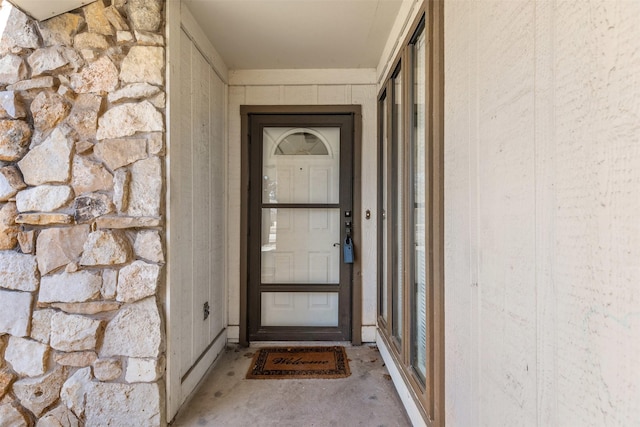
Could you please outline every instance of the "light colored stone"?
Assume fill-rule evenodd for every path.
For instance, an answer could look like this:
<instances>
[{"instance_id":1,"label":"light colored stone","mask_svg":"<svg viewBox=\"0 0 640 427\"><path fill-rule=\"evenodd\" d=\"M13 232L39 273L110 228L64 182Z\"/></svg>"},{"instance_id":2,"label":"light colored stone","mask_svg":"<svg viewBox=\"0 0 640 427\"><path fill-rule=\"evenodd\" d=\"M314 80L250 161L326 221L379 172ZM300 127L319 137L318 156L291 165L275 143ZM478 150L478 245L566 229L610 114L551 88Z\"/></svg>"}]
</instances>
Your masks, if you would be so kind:
<instances>
[{"instance_id":1,"label":"light colored stone","mask_svg":"<svg viewBox=\"0 0 640 427\"><path fill-rule=\"evenodd\" d=\"M14 166L7 166L0 168L0 202L8 201L11 198L19 191L27 187L26 186L18 169Z\"/></svg>"},{"instance_id":2,"label":"light colored stone","mask_svg":"<svg viewBox=\"0 0 640 427\"><path fill-rule=\"evenodd\" d=\"M6 23L0 36L0 56L8 52L18 53L25 49L35 49L39 47L39 39L37 31L32 20L25 14L7 2L2 5L1 13L3 21Z\"/></svg>"},{"instance_id":3,"label":"light colored stone","mask_svg":"<svg viewBox=\"0 0 640 427\"><path fill-rule=\"evenodd\" d=\"M125 375L125 381L129 383L146 382L155 382L162 376L164 369L164 364L162 360L154 359L129 358L127 364Z\"/></svg>"},{"instance_id":4,"label":"light colored stone","mask_svg":"<svg viewBox=\"0 0 640 427\"><path fill-rule=\"evenodd\" d=\"M49 350L48 346L39 342L19 337L11 336L5 353L5 360L10 363L14 371L19 374L25 376L34 377L42 375L47 371L47 366Z\"/></svg>"},{"instance_id":5,"label":"light colored stone","mask_svg":"<svg viewBox=\"0 0 640 427\"><path fill-rule=\"evenodd\" d=\"M69 103L65 97L57 93L48 91L43 91L38 94L31 104L30 108L34 121L34 126L36 130L45 131L52 129L65 119L68 115L71 109Z\"/></svg>"},{"instance_id":6,"label":"light colored stone","mask_svg":"<svg viewBox=\"0 0 640 427\"><path fill-rule=\"evenodd\" d=\"M79 367L90 367L97 358L97 354L93 351L79 351L81 352L61 353L54 353L54 360L57 364L62 366Z\"/></svg>"},{"instance_id":7,"label":"light colored stone","mask_svg":"<svg viewBox=\"0 0 640 427\"><path fill-rule=\"evenodd\" d=\"M12 91L0 91L0 118L5 119L12 119L23 118L27 115L23 105L16 92Z\"/></svg>"},{"instance_id":8,"label":"light colored stone","mask_svg":"<svg viewBox=\"0 0 640 427\"><path fill-rule=\"evenodd\" d=\"M27 416L16 407L9 403L0 404L0 420L2 420L2 427L28 427L29 425L27 420Z\"/></svg>"},{"instance_id":9,"label":"light colored stone","mask_svg":"<svg viewBox=\"0 0 640 427\"><path fill-rule=\"evenodd\" d=\"M66 314L61 312L57 312L52 316L51 323L51 334L50 343L51 347L57 350L70 352L75 351L92 350L96 349L98 337L102 322L84 316L72 314Z\"/></svg>"},{"instance_id":10,"label":"light colored stone","mask_svg":"<svg viewBox=\"0 0 640 427\"><path fill-rule=\"evenodd\" d=\"M108 191L112 189L113 185L113 177L110 172L100 164L92 161L85 157L75 155L73 163L72 182L72 186L76 195L101 191Z\"/></svg>"},{"instance_id":11,"label":"light colored stone","mask_svg":"<svg viewBox=\"0 0 640 427\"><path fill-rule=\"evenodd\" d=\"M76 198L74 204L74 212L75 210L74 218L76 223L81 224L90 222L96 218L114 212L115 208L110 197L106 194L94 193L81 196Z\"/></svg>"},{"instance_id":12,"label":"light colored stone","mask_svg":"<svg viewBox=\"0 0 640 427\"><path fill-rule=\"evenodd\" d=\"M54 314L54 310L48 309L43 309L39 310L34 310L32 318L32 323L30 337L35 340L44 344L48 344L50 340L51 326L51 318Z\"/></svg>"},{"instance_id":13,"label":"light colored stone","mask_svg":"<svg viewBox=\"0 0 640 427\"><path fill-rule=\"evenodd\" d=\"M16 375L14 375L9 369L5 368L0 370L0 399L4 397L10 386L12 382L16 379Z\"/></svg>"},{"instance_id":14,"label":"light colored stone","mask_svg":"<svg viewBox=\"0 0 640 427\"><path fill-rule=\"evenodd\" d=\"M16 201L19 212L27 212L31 211L42 212L52 212L66 205L72 199L73 195L72 188L67 186L45 185L31 188L18 192L16 196Z\"/></svg>"},{"instance_id":15,"label":"light colored stone","mask_svg":"<svg viewBox=\"0 0 640 427\"><path fill-rule=\"evenodd\" d=\"M125 169L119 169L115 171L114 182L114 188L113 197L114 203L118 212L124 212L127 210L129 201L129 194L131 178L131 174L129 170Z\"/></svg>"},{"instance_id":16,"label":"light colored stone","mask_svg":"<svg viewBox=\"0 0 640 427\"><path fill-rule=\"evenodd\" d=\"M103 56L94 62L85 67L78 73L71 74L71 86L74 91L78 93L106 93L112 91L117 87L118 81L118 70L111 60L107 56Z\"/></svg>"},{"instance_id":17,"label":"light colored stone","mask_svg":"<svg viewBox=\"0 0 640 427\"><path fill-rule=\"evenodd\" d=\"M96 138L100 140L117 138L134 135L137 132L141 132L162 131L164 127L162 114L148 101L144 101L139 103L134 103L119 105L108 110L98 121L98 129Z\"/></svg>"},{"instance_id":18,"label":"light colored stone","mask_svg":"<svg viewBox=\"0 0 640 427\"><path fill-rule=\"evenodd\" d=\"M63 405L60 405L43 415L37 422L35 427L79 427L80 424L77 418L70 409Z\"/></svg>"},{"instance_id":19,"label":"light colored stone","mask_svg":"<svg viewBox=\"0 0 640 427\"><path fill-rule=\"evenodd\" d=\"M126 83L144 82L157 85L162 85L164 81L164 48L152 46L133 46L123 61L121 65L120 79Z\"/></svg>"},{"instance_id":20,"label":"light colored stone","mask_svg":"<svg viewBox=\"0 0 640 427\"><path fill-rule=\"evenodd\" d=\"M66 121L66 123L74 129L79 139L95 139L99 112L102 102L102 97L94 94L79 94L74 103L70 114Z\"/></svg>"},{"instance_id":21,"label":"light colored stone","mask_svg":"<svg viewBox=\"0 0 640 427\"><path fill-rule=\"evenodd\" d=\"M11 201L0 208L0 250L10 250L15 248L17 244L17 238L20 226L15 223L15 219L18 214L16 204Z\"/></svg>"},{"instance_id":22,"label":"light colored stone","mask_svg":"<svg viewBox=\"0 0 640 427\"><path fill-rule=\"evenodd\" d=\"M14 84L27 78L27 69L23 60L19 56L13 55L6 55L0 59L0 85L9 85Z\"/></svg>"},{"instance_id":23,"label":"light colored stone","mask_svg":"<svg viewBox=\"0 0 640 427\"><path fill-rule=\"evenodd\" d=\"M44 275L60 267L68 264L72 262L77 262L82 252L84 244L90 234L89 226L85 225L76 226L61 228L50 228L41 231L37 239L36 249L38 266L41 274Z\"/></svg>"},{"instance_id":24,"label":"light colored stone","mask_svg":"<svg viewBox=\"0 0 640 427\"><path fill-rule=\"evenodd\" d=\"M156 108L160 109L164 109L166 106L166 97L164 92L162 92L153 97L149 98L149 102L153 104Z\"/></svg>"},{"instance_id":25,"label":"light colored stone","mask_svg":"<svg viewBox=\"0 0 640 427\"><path fill-rule=\"evenodd\" d=\"M103 299L114 299L116 295L117 289L117 282L118 272L117 270L105 269L102 274L103 274L103 284L101 292Z\"/></svg>"},{"instance_id":26,"label":"light colored stone","mask_svg":"<svg viewBox=\"0 0 640 427\"><path fill-rule=\"evenodd\" d=\"M130 43L134 41L134 38L132 32L128 31L117 31L116 38L118 44L125 44Z\"/></svg>"},{"instance_id":27,"label":"light colored stone","mask_svg":"<svg viewBox=\"0 0 640 427\"><path fill-rule=\"evenodd\" d=\"M109 301L89 301L91 302L77 303L52 303L51 307L59 309L67 313L76 314L85 314L92 315L116 310L120 308L121 304L117 302Z\"/></svg>"},{"instance_id":28,"label":"light colored stone","mask_svg":"<svg viewBox=\"0 0 640 427\"><path fill-rule=\"evenodd\" d=\"M80 265L96 266L100 265L103 266L123 264L127 263L131 259L132 251L131 244L122 232L98 230L90 234L84 245L84 251L80 261Z\"/></svg>"},{"instance_id":29,"label":"light colored stone","mask_svg":"<svg viewBox=\"0 0 640 427\"><path fill-rule=\"evenodd\" d=\"M53 46L34 51L28 58L27 61L32 71L32 76L35 77L46 73L50 73L68 64L70 60L64 56L64 49L60 46Z\"/></svg>"},{"instance_id":30,"label":"light colored stone","mask_svg":"<svg viewBox=\"0 0 640 427\"><path fill-rule=\"evenodd\" d=\"M156 263L164 263L164 257L161 239L158 231L152 230L139 231L134 242L134 251L137 257Z\"/></svg>"},{"instance_id":31,"label":"light colored stone","mask_svg":"<svg viewBox=\"0 0 640 427\"><path fill-rule=\"evenodd\" d=\"M90 32L106 35L114 35L114 31L109 21L105 15L105 7L102 0L98 0L82 8L84 13L88 28Z\"/></svg>"},{"instance_id":32,"label":"light colored stone","mask_svg":"<svg viewBox=\"0 0 640 427\"><path fill-rule=\"evenodd\" d=\"M0 161L5 161L10 162L17 161L25 155L28 149L28 145L31 134L31 130L29 126L26 122L19 120L0 120ZM151 104L148 105L160 114Z\"/></svg>"},{"instance_id":33,"label":"light colored stone","mask_svg":"<svg viewBox=\"0 0 640 427\"><path fill-rule=\"evenodd\" d=\"M129 190L129 205L126 213L132 216L158 216L160 212L162 186L163 184L161 163L159 157L152 157L136 162L131 168L131 182Z\"/></svg>"},{"instance_id":34,"label":"light colored stone","mask_svg":"<svg viewBox=\"0 0 640 427\"><path fill-rule=\"evenodd\" d=\"M15 337L24 337L28 336L29 326L31 315L32 294L27 292L16 292L0 290L0 334L10 334Z\"/></svg>"},{"instance_id":35,"label":"light colored stone","mask_svg":"<svg viewBox=\"0 0 640 427\"><path fill-rule=\"evenodd\" d=\"M99 298L102 282L102 278L99 273L84 271L79 271L74 273L64 273L56 275L42 277L40 287L38 302L42 303L61 302L84 302Z\"/></svg>"},{"instance_id":36,"label":"light colored stone","mask_svg":"<svg viewBox=\"0 0 640 427\"><path fill-rule=\"evenodd\" d=\"M162 35L155 33L143 31L133 31L138 45L147 46L164 46L164 38Z\"/></svg>"},{"instance_id":37,"label":"light colored stone","mask_svg":"<svg viewBox=\"0 0 640 427\"><path fill-rule=\"evenodd\" d=\"M160 0L128 0L126 5L127 15L132 25L133 29L138 30L155 32L159 27L162 22L162 6L163 2Z\"/></svg>"},{"instance_id":38,"label":"light colored stone","mask_svg":"<svg viewBox=\"0 0 640 427\"><path fill-rule=\"evenodd\" d=\"M117 31L122 31L129 30L129 27L126 21L122 16L116 7L112 5L104 9L104 14L113 27Z\"/></svg>"},{"instance_id":39,"label":"light colored stone","mask_svg":"<svg viewBox=\"0 0 640 427\"><path fill-rule=\"evenodd\" d=\"M88 152L93 150L94 144L89 141L83 140L81 141L77 141L75 145L75 149L76 154L87 154Z\"/></svg>"},{"instance_id":40,"label":"light colored stone","mask_svg":"<svg viewBox=\"0 0 640 427\"><path fill-rule=\"evenodd\" d=\"M82 49L80 52L83 58L88 62L92 62L98 59L98 55L95 50L89 49Z\"/></svg>"},{"instance_id":41,"label":"light colored stone","mask_svg":"<svg viewBox=\"0 0 640 427\"><path fill-rule=\"evenodd\" d=\"M28 230L24 231L19 231L17 237L21 252L25 254L33 254L35 247L35 230Z\"/></svg>"},{"instance_id":42,"label":"light colored stone","mask_svg":"<svg viewBox=\"0 0 640 427\"><path fill-rule=\"evenodd\" d=\"M81 33L75 36L74 41L74 47L78 50L83 50L87 49L94 50L104 50L108 49L109 45L108 41L103 35L94 33L87 32L85 33Z\"/></svg>"},{"instance_id":43,"label":"light colored stone","mask_svg":"<svg viewBox=\"0 0 640 427\"><path fill-rule=\"evenodd\" d=\"M162 421L161 412L162 407L160 387L158 383L149 384L145 383L131 384L107 383L93 382L87 393L85 414L87 426L160 426Z\"/></svg>"},{"instance_id":44,"label":"light colored stone","mask_svg":"<svg viewBox=\"0 0 640 427\"><path fill-rule=\"evenodd\" d=\"M26 184L35 186L50 183L65 183L69 181L71 169L71 156L73 145L73 141L66 137L59 128L56 128L44 142L29 151L18 164Z\"/></svg>"},{"instance_id":45,"label":"light colored stone","mask_svg":"<svg viewBox=\"0 0 640 427\"><path fill-rule=\"evenodd\" d=\"M65 380L66 374L66 368L59 367L54 370L41 377L24 379L15 382L13 388L16 396L22 405L33 413L36 417L40 417L45 411L49 407L59 398L61 388Z\"/></svg>"},{"instance_id":46,"label":"light colored stone","mask_svg":"<svg viewBox=\"0 0 640 427\"><path fill-rule=\"evenodd\" d=\"M55 86L55 82L54 77L50 76L44 76L27 80L23 80L11 85L7 86L5 90L20 91L26 91L36 89L43 89L52 88Z\"/></svg>"},{"instance_id":47,"label":"light colored stone","mask_svg":"<svg viewBox=\"0 0 640 427\"><path fill-rule=\"evenodd\" d=\"M109 217L105 216L97 219L95 223L98 229L118 229L141 228L154 228L162 225L162 219L158 217L115 217L117 216Z\"/></svg>"},{"instance_id":48,"label":"light colored stone","mask_svg":"<svg viewBox=\"0 0 640 427\"><path fill-rule=\"evenodd\" d=\"M80 15L69 13L65 13L38 23L44 46L64 45L67 46L71 46L73 42L73 38L84 24L84 20Z\"/></svg>"},{"instance_id":49,"label":"light colored stone","mask_svg":"<svg viewBox=\"0 0 640 427\"><path fill-rule=\"evenodd\" d=\"M122 368L121 363L119 359L99 359L94 362L93 367L93 371L95 378L101 381L111 381L117 379L122 373Z\"/></svg>"},{"instance_id":50,"label":"light colored stone","mask_svg":"<svg viewBox=\"0 0 640 427\"><path fill-rule=\"evenodd\" d=\"M92 376L91 375L91 367L88 367L77 370L64 384L61 390L60 397L62 401L76 416L81 417L85 410L86 396L87 392L90 388Z\"/></svg>"},{"instance_id":51,"label":"light colored stone","mask_svg":"<svg viewBox=\"0 0 640 427\"><path fill-rule=\"evenodd\" d=\"M111 170L115 170L147 157L146 148L146 143L145 139L139 138L131 139L110 139L102 141L96 144L94 148L94 152L107 166Z\"/></svg>"},{"instance_id":52,"label":"light colored stone","mask_svg":"<svg viewBox=\"0 0 640 427\"><path fill-rule=\"evenodd\" d=\"M128 305L123 306L118 313L108 324L105 331L102 347L99 354L101 358L117 356L123 356L145 358L157 358L163 349L161 320L155 297L150 297L141 301ZM139 337L146 337L140 340Z\"/></svg>"},{"instance_id":53,"label":"light colored stone","mask_svg":"<svg viewBox=\"0 0 640 427\"><path fill-rule=\"evenodd\" d=\"M155 133L150 133L147 139L148 153L151 155L164 156L165 152L164 147L164 137L163 133L159 132L153 132Z\"/></svg>"},{"instance_id":54,"label":"light colored stone","mask_svg":"<svg viewBox=\"0 0 640 427\"><path fill-rule=\"evenodd\" d=\"M37 290L39 281L36 261L36 257L31 255L21 254L11 251L0 251L0 287L15 290L31 292Z\"/></svg>"},{"instance_id":55,"label":"light colored stone","mask_svg":"<svg viewBox=\"0 0 640 427\"><path fill-rule=\"evenodd\" d=\"M35 225L64 225L71 224L73 219L72 216L66 214L50 213L32 213L28 214L20 214L16 219L16 223L20 224ZM30 252L24 252L27 253L32 253Z\"/></svg>"},{"instance_id":56,"label":"light colored stone","mask_svg":"<svg viewBox=\"0 0 640 427\"><path fill-rule=\"evenodd\" d=\"M155 295L160 271L160 267L154 264L149 264L142 261L136 261L131 264L122 268L119 273L118 279L116 300L128 303L137 301L150 296Z\"/></svg>"},{"instance_id":57,"label":"light colored stone","mask_svg":"<svg viewBox=\"0 0 640 427\"><path fill-rule=\"evenodd\" d=\"M133 83L113 92L108 95L108 101L112 103L117 103L117 102L134 100L151 97L159 93L161 88L147 83Z\"/></svg>"}]
</instances>

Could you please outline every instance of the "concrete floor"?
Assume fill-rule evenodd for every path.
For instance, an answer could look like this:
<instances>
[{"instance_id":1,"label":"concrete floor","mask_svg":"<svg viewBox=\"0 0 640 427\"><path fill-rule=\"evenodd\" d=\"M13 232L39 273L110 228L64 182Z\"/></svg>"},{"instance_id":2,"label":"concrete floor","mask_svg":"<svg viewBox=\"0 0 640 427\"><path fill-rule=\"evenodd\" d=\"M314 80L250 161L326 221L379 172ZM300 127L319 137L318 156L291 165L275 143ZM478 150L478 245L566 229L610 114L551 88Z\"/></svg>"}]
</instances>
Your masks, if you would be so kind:
<instances>
[{"instance_id":1,"label":"concrete floor","mask_svg":"<svg viewBox=\"0 0 640 427\"><path fill-rule=\"evenodd\" d=\"M233 347L226 350L176 417L173 427L210 426L235 427L248 426L308 427L339 426L405 427L411 425L407 417L377 348L373 346L346 347L351 372L351 376L343 379L268 380L244 379L256 347L245 348Z\"/></svg>"}]
</instances>

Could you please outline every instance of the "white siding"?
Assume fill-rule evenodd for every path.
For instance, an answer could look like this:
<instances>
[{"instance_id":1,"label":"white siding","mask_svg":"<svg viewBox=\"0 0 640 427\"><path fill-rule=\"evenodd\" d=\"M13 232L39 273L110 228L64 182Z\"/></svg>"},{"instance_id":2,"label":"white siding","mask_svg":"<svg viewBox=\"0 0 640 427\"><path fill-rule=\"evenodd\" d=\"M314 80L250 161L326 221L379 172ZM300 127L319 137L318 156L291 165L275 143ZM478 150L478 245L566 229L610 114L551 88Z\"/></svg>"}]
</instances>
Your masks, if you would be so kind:
<instances>
[{"instance_id":1,"label":"white siding","mask_svg":"<svg viewBox=\"0 0 640 427\"><path fill-rule=\"evenodd\" d=\"M637 425L640 421L640 227L640 7L639 1L445 1L445 231L446 425Z\"/></svg>"},{"instance_id":2,"label":"white siding","mask_svg":"<svg viewBox=\"0 0 640 427\"><path fill-rule=\"evenodd\" d=\"M374 83L356 84L325 84L327 76L321 72L311 73L307 70L302 72L296 78L296 71L285 70L286 77L302 83L308 80L308 84L285 85L281 84L265 84L265 75L255 75L250 72L239 75L232 75L229 90L229 195L240 195L241 140L240 135L240 105L332 105L355 104L362 105L363 121L362 160L362 182L367 184L362 188L362 213L363 241L358 249L363 263L363 338L373 342L374 337L371 330L376 321L376 241L375 220L377 174L376 169L377 156L376 141L376 87ZM229 335L230 340L237 341L239 337L240 286L239 279L239 237L240 223L240 198L231 197L229 208ZM364 80L374 81L374 71L361 71L367 76ZM261 79L261 84L251 85L246 81L252 77ZM280 73L266 73L275 81L279 80ZM371 210L373 217L369 220L365 220L364 216L367 209ZM345 71L346 76L353 76L357 79L357 73ZM242 81L243 85L233 85L234 78ZM315 85L314 80L324 83Z\"/></svg>"}]
</instances>

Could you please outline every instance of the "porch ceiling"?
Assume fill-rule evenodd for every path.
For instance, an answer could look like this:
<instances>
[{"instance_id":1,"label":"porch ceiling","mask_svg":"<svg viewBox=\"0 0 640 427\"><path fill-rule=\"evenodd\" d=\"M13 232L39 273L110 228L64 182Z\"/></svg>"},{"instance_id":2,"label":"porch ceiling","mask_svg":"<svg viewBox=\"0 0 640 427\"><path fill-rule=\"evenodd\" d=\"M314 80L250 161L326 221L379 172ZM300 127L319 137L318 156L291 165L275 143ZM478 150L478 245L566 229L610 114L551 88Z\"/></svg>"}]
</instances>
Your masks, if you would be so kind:
<instances>
[{"instance_id":1,"label":"porch ceiling","mask_svg":"<svg viewBox=\"0 0 640 427\"><path fill-rule=\"evenodd\" d=\"M335 68L376 68L388 37L403 0L183 0L225 62L230 70L263 69L312 69Z\"/></svg>"}]
</instances>

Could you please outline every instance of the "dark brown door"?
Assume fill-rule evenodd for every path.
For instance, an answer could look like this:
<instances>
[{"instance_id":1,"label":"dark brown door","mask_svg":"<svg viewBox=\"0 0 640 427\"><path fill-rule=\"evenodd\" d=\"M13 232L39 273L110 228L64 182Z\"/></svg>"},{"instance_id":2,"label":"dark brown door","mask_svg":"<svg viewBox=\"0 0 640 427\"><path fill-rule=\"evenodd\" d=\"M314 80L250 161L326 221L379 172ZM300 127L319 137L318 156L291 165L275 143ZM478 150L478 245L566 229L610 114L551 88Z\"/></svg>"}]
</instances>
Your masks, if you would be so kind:
<instances>
[{"instance_id":1,"label":"dark brown door","mask_svg":"<svg viewBox=\"0 0 640 427\"><path fill-rule=\"evenodd\" d=\"M350 255L344 248L353 242L353 151L354 119L352 114L249 114L250 145L248 234L248 336L250 341L263 340L351 340L352 264L348 263Z\"/></svg>"}]
</instances>

